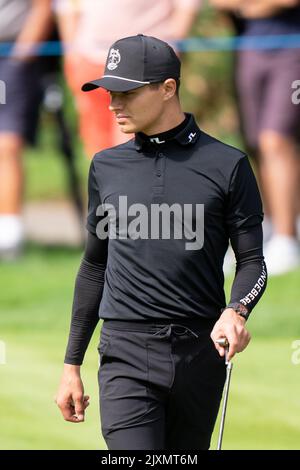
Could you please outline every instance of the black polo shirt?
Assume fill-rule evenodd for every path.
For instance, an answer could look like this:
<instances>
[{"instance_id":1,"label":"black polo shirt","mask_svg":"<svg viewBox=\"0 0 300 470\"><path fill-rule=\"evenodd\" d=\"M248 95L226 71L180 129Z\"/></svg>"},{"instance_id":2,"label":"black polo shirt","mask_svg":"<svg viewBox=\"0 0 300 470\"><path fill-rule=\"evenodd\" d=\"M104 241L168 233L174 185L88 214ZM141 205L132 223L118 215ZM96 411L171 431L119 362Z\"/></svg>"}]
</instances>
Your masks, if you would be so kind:
<instances>
[{"instance_id":1,"label":"black polo shirt","mask_svg":"<svg viewBox=\"0 0 300 470\"><path fill-rule=\"evenodd\" d=\"M216 319L225 305L223 263L230 236L261 223L263 217L261 200L254 175L246 155L240 151L215 139L199 129L192 115L188 115L187 124L174 138L163 143L151 143L139 134L129 142L97 153L91 164L89 176L89 211L86 228L93 233L97 233L97 225L101 218L95 214L99 205L108 204L116 209L116 223L119 228L120 197L125 198L128 208L146 208L149 218L148 236L135 237L115 236L108 240L108 254L104 288L99 312L100 318L125 320L182 319L198 317ZM196 208L203 207L202 220L204 215L204 237L198 245L194 244L183 228L181 238L175 235L175 218L171 216L170 238L163 238L162 229L151 231L151 212L153 207L163 207L182 207L182 215L188 207L193 221L193 227L196 231L199 214ZM128 212L128 224L137 217Z\"/></svg>"}]
</instances>

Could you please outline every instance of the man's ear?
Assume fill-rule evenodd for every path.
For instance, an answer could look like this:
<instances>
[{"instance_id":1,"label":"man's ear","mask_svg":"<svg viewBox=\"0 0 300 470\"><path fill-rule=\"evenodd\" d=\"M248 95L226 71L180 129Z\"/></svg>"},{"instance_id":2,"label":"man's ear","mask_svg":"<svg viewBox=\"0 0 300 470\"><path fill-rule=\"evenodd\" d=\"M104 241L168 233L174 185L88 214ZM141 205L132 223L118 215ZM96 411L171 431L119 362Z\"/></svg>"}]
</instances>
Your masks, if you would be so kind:
<instances>
[{"instance_id":1,"label":"man's ear","mask_svg":"<svg viewBox=\"0 0 300 470\"><path fill-rule=\"evenodd\" d=\"M164 100L166 101L172 98L176 93L176 86L177 88L176 82L175 80L171 78L164 81L163 85L164 95Z\"/></svg>"}]
</instances>

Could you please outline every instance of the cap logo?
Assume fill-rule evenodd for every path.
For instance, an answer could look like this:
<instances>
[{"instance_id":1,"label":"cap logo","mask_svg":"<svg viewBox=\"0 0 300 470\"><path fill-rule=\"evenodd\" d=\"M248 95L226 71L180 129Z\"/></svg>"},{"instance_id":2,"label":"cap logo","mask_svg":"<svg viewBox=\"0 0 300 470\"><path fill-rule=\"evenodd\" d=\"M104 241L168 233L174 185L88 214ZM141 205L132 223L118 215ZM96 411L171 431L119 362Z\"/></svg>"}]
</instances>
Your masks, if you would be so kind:
<instances>
[{"instance_id":1,"label":"cap logo","mask_svg":"<svg viewBox=\"0 0 300 470\"><path fill-rule=\"evenodd\" d=\"M108 61L107 68L110 70L115 70L118 66L121 60L121 56L119 50L117 49L113 49L113 47L110 51Z\"/></svg>"}]
</instances>

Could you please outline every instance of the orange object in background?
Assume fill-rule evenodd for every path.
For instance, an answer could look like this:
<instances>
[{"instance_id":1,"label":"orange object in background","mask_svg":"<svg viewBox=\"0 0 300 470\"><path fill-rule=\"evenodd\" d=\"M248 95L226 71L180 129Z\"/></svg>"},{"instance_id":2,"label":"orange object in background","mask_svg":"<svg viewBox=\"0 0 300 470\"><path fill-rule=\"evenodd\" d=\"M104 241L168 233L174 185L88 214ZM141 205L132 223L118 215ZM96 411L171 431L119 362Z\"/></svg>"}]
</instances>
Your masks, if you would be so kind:
<instances>
[{"instance_id":1,"label":"orange object in background","mask_svg":"<svg viewBox=\"0 0 300 470\"><path fill-rule=\"evenodd\" d=\"M82 57L76 56L69 56L65 61L65 75L69 86L75 98L79 122L80 135L84 145L87 156L91 158L98 152L102 150L128 141L133 136L130 134L125 134L121 132L115 118L115 115L109 110L110 96L106 90L102 89L98 89L91 93L83 93L81 90L82 85L87 81L92 80L103 75L104 66L93 63ZM79 60L80 66L78 64Z\"/></svg>"}]
</instances>

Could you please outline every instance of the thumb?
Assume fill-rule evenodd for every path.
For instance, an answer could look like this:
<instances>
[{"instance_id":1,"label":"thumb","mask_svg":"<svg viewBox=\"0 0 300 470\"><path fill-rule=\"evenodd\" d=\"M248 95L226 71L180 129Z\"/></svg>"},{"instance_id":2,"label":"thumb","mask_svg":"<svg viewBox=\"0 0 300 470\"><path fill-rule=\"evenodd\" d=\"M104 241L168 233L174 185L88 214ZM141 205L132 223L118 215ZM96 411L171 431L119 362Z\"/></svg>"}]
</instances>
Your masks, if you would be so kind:
<instances>
[{"instance_id":1,"label":"thumb","mask_svg":"<svg viewBox=\"0 0 300 470\"><path fill-rule=\"evenodd\" d=\"M220 356L223 357L225 355L225 351L224 347L222 347L216 343L215 346Z\"/></svg>"},{"instance_id":2,"label":"thumb","mask_svg":"<svg viewBox=\"0 0 300 470\"><path fill-rule=\"evenodd\" d=\"M211 338L213 342L216 349L221 357L223 357L225 355L225 351L224 347L220 346L217 341L217 340L219 337L220 336L213 333L211 334Z\"/></svg>"},{"instance_id":3,"label":"thumb","mask_svg":"<svg viewBox=\"0 0 300 470\"><path fill-rule=\"evenodd\" d=\"M83 398L77 398L75 401L75 413L77 417L78 421L84 421L84 413Z\"/></svg>"},{"instance_id":4,"label":"thumb","mask_svg":"<svg viewBox=\"0 0 300 470\"><path fill-rule=\"evenodd\" d=\"M89 402L90 397L88 396L84 396L84 400L83 404L84 410L88 407L90 403Z\"/></svg>"}]
</instances>

